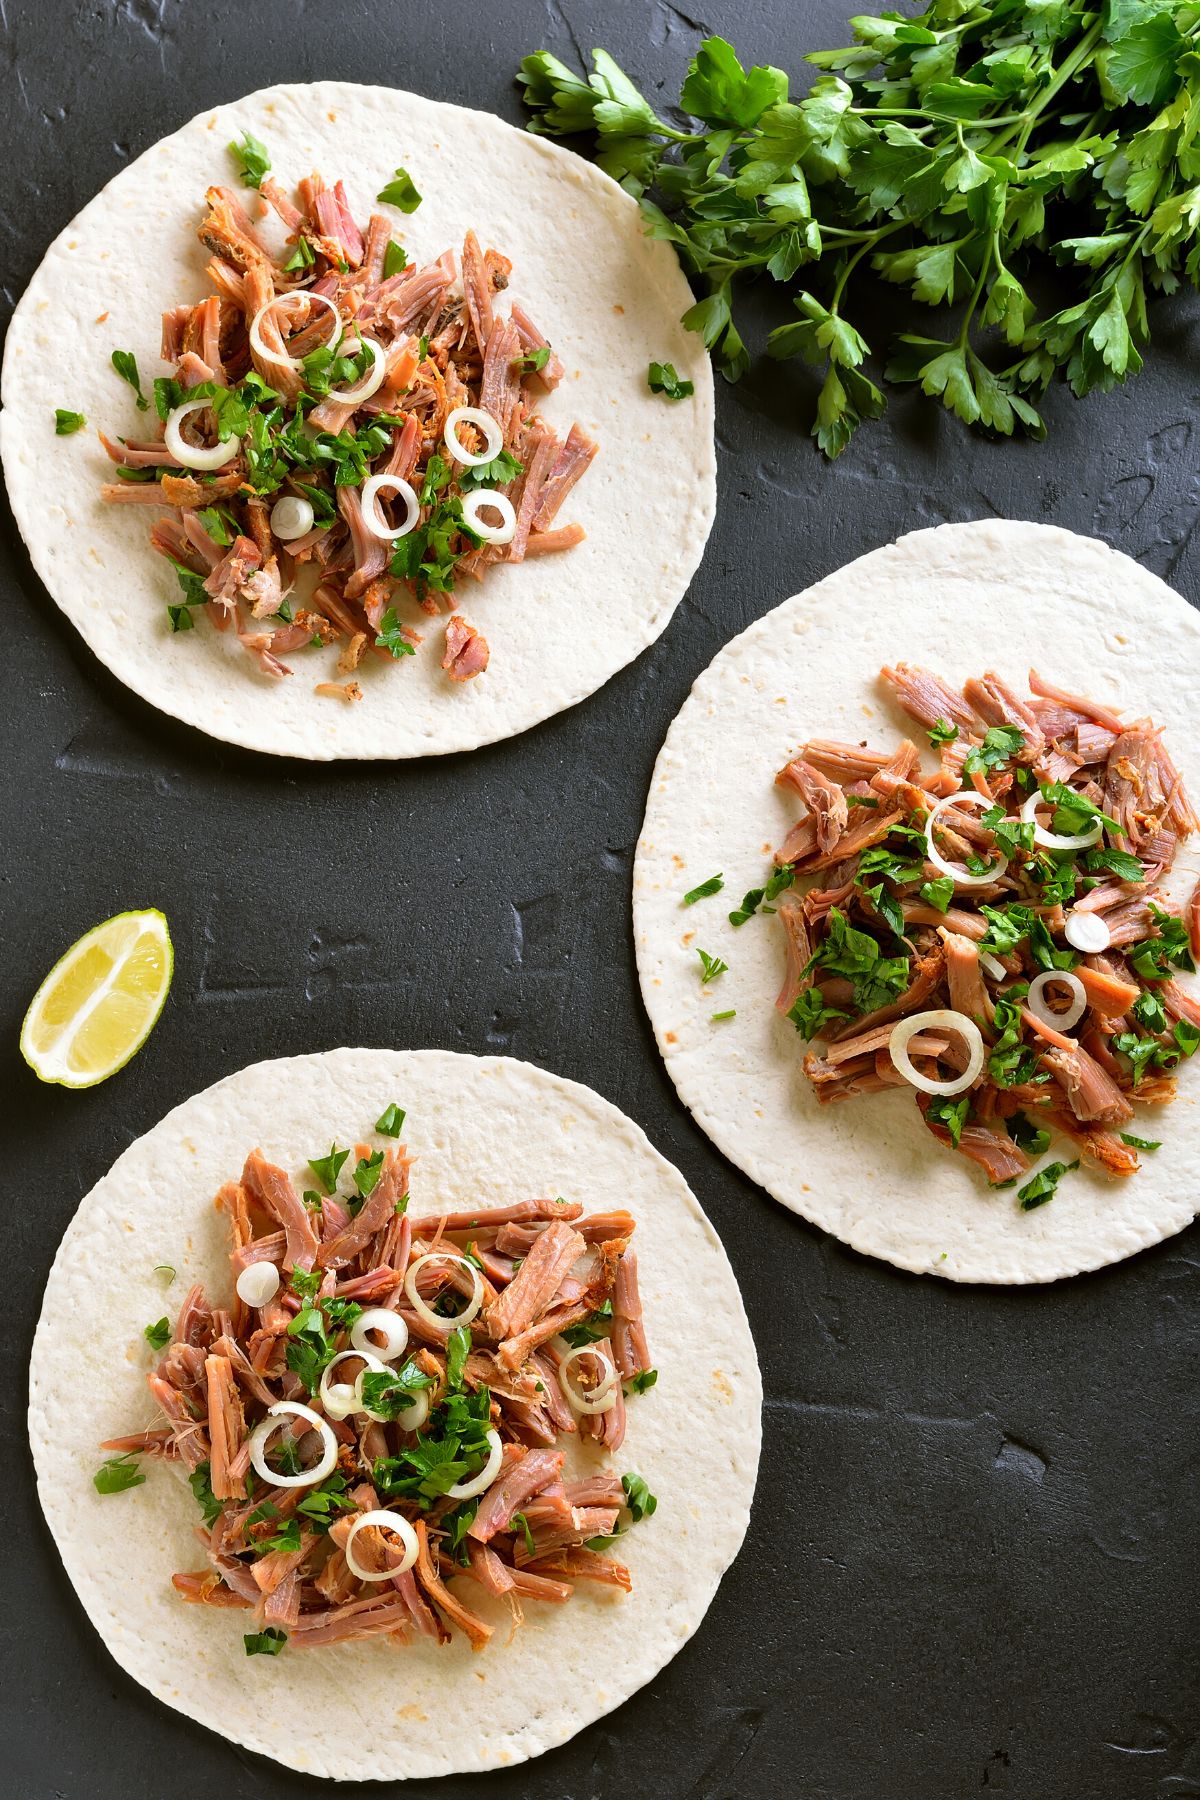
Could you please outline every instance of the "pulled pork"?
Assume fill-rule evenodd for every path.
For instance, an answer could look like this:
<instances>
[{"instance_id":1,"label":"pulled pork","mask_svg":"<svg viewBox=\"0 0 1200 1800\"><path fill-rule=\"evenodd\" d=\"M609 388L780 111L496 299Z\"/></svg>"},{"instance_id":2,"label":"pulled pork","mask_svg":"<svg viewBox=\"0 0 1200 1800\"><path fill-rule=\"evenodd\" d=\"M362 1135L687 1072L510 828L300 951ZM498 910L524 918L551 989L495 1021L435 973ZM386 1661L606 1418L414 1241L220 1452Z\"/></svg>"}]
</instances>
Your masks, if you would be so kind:
<instances>
[{"instance_id":1,"label":"pulled pork","mask_svg":"<svg viewBox=\"0 0 1200 1800\"><path fill-rule=\"evenodd\" d=\"M933 1137L983 1169L992 1185L1009 1186L1027 1174L1056 1129L1089 1162L1115 1176L1136 1171L1138 1141L1125 1132L1138 1101L1160 1105L1175 1095L1174 1069L1200 1045L1200 1007L1172 978L1200 952L1200 886L1181 910L1161 886L1197 819L1158 727L1149 718L1125 722L1116 712L1029 675L1030 694L1018 694L992 670L956 688L932 671L901 664L880 671L890 699L927 733L940 758L936 771L922 770L917 744L906 738L895 752L815 738L791 757L775 779L806 806L777 852L767 891L783 929L784 979L776 1004L807 1040L824 1039L825 1051L805 1054L805 1071L822 1106L906 1084L889 1048L895 1023L919 1013L951 1011L974 1023L983 1038L984 1064L976 1079L950 1096L919 1094L916 1106ZM909 1060L920 1075L952 1085L966 1070L965 1039L945 1022L930 1021L908 1043ZM1019 1191L1023 1207L1041 1204L1054 1191L1049 1169Z\"/></svg>"},{"instance_id":2,"label":"pulled pork","mask_svg":"<svg viewBox=\"0 0 1200 1800\"><path fill-rule=\"evenodd\" d=\"M204 1517L196 1532L208 1566L172 1576L181 1599L254 1614L247 1653L382 1637L397 1645L422 1637L446 1643L457 1628L477 1650L494 1635L471 1586L504 1600L519 1623L523 1599L563 1604L581 1580L629 1589L629 1570L596 1544L655 1507L643 1481L570 1452L583 1439L593 1452L616 1452L625 1436L626 1398L653 1385L631 1238L636 1222L625 1212L585 1215L579 1202L537 1199L468 1212L410 1215L409 1160L403 1146L374 1151L360 1144L351 1195L300 1193L291 1176L256 1149L214 1202L231 1223L233 1299L221 1308L194 1285L184 1299L171 1340L148 1381L162 1418L149 1429L104 1444L118 1455L96 1477L102 1493L138 1484L137 1458L173 1461L185 1470ZM358 1352L350 1337L367 1309L384 1309L401 1344L386 1367ZM346 1553L357 1520L382 1509L412 1526L414 1551L406 1567L397 1531L367 1523L354 1533L353 1559L378 1578L360 1579ZM333 1451L305 1416L281 1415L275 1432L263 1431L270 1407L299 1401L332 1433ZM277 1485L262 1473L294 1476L322 1461L334 1466L305 1484ZM359 1345L379 1344L378 1322L367 1317ZM491 1470L491 1479L474 1495L451 1494ZM316 1171L335 1187L341 1161Z\"/></svg>"},{"instance_id":3,"label":"pulled pork","mask_svg":"<svg viewBox=\"0 0 1200 1800\"><path fill-rule=\"evenodd\" d=\"M158 431L145 441L100 439L120 478L102 489L106 501L160 508L150 541L175 567L184 596L168 608L172 630L191 629L201 608L217 631L231 626L259 673L274 681L293 673L285 657L311 646L337 644L339 673L357 670L366 651L387 663L414 654L421 640L401 615L415 605L434 615L451 612L441 667L454 683L476 679L488 668L488 642L454 610L465 576L480 581L490 566L569 549L584 537L582 526L556 524L561 507L598 448L576 423L562 441L537 408L563 377L564 367L524 309L497 310L512 273L509 260L468 231L458 259L451 249L424 266L409 265L383 213L357 226L341 181L330 187L316 173L299 183L295 203L271 176L261 180L259 213L275 212L289 236L276 255L242 194L214 186L198 231L213 292L196 303L171 306L163 313L161 350L171 373L154 381ZM448 421L463 407L488 414L499 446L490 461L476 465L459 461L447 436ZM182 403L211 402L179 423L182 437L197 449L230 442L235 451L215 474L191 474L164 441L167 422ZM457 420L452 434L468 456L485 455L489 443L477 424ZM355 701L364 695L359 681L341 685L324 678L316 691ZM363 485L374 475L406 484L363 501ZM363 399L345 398L368 384L379 366L384 379ZM290 522L275 515L280 500L289 501ZM380 536L408 521L404 536Z\"/></svg>"}]
</instances>

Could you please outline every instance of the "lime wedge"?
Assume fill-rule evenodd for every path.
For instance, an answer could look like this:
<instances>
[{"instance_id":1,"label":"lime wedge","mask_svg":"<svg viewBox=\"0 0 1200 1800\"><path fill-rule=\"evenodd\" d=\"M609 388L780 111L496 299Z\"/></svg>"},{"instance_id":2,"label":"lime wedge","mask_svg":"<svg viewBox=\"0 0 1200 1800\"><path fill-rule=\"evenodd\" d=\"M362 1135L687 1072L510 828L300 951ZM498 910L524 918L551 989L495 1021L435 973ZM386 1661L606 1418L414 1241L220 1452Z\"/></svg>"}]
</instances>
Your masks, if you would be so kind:
<instances>
[{"instance_id":1,"label":"lime wedge","mask_svg":"<svg viewBox=\"0 0 1200 1800\"><path fill-rule=\"evenodd\" d=\"M42 1081L78 1088L93 1086L115 1073L139 1050L159 1017L173 978L173 949L165 916L157 910L124 912L99 924L77 941L55 964L35 994L23 1021L20 1042L21 1054Z\"/></svg>"}]
</instances>

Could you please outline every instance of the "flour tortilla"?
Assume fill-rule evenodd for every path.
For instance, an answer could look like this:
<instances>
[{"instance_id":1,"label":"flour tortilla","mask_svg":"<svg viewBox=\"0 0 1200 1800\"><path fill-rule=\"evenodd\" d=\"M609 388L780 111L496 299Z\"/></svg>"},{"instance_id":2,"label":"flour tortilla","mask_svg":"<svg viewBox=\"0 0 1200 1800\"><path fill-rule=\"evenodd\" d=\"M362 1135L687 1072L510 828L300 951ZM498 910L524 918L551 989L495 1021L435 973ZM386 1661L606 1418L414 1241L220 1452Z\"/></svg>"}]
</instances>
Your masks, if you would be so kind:
<instances>
[{"instance_id":1,"label":"flour tortilla","mask_svg":"<svg viewBox=\"0 0 1200 1800\"><path fill-rule=\"evenodd\" d=\"M995 520L915 532L846 566L757 621L716 656L675 719L656 764L634 872L634 923L641 988L660 1048L681 1097L716 1145L778 1200L858 1250L906 1268L966 1282L1043 1282L1115 1262L1182 1229L1194 1217L1200 1156L1200 1067L1182 1067L1179 1097L1169 1109L1139 1108L1134 1133L1164 1140L1123 1183L1082 1168L1065 1177L1051 1203L1022 1214L1011 1191L991 1192L978 1169L934 1143L906 1089L819 1108L801 1068L805 1044L772 1004L783 976L782 930L761 914L736 930L726 915L769 872L771 852L803 809L795 797L774 786L774 774L810 736L890 746L919 730L880 692L878 670L900 659L928 666L955 683L993 667L1022 692L1031 664L1047 678L1164 725L1171 754L1200 798L1200 719L1195 700L1195 671L1200 661L1200 617L1162 581L1100 542L1041 525ZM720 895L683 908L681 894L720 870L726 883ZM1194 841L1183 850L1174 893L1190 890L1200 859ZM711 988L701 986L697 946L730 964ZM1070 1162L1076 1150L1060 1139L1050 1153ZM731 1008L736 1018L713 1024L711 1013Z\"/></svg>"},{"instance_id":2,"label":"flour tortilla","mask_svg":"<svg viewBox=\"0 0 1200 1800\"><path fill-rule=\"evenodd\" d=\"M312 759L409 757L457 751L514 735L592 693L662 633L699 562L716 507L712 369L699 338L678 324L692 297L672 249L643 235L639 207L613 180L575 155L487 115L382 87L325 82L274 87L199 116L123 170L53 243L12 319L5 353L0 445L13 512L40 578L98 656L123 682L164 711L219 738L251 748ZM440 668L444 625L411 604L400 608L426 637L418 656L394 667L368 657L358 705L313 694L314 683L336 678L336 649L296 652L290 679L266 680L229 632L170 633L165 603L180 597L172 569L148 545L152 509L105 505L98 489L113 473L94 431L137 436L146 420L108 362L114 347L134 351L145 386L159 372L160 311L210 291L196 230L209 184L238 184L226 144L249 129L268 146L275 174L288 189L313 169L344 179L355 217L363 222L398 163L408 169L424 201L408 218L385 206L412 261L459 249L468 226L514 261L511 292L553 343L568 372L540 409L563 436L574 419L599 442L600 453L565 505L559 523L580 521L589 535L575 550L489 570L483 583L465 582L460 609L491 643L491 666L480 679L453 684ZM649 360L672 361L696 394L677 404L648 392ZM89 430L64 439L53 433L56 406L86 413Z\"/></svg>"},{"instance_id":3,"label":"flour tortilla","mask_svg":"<svg viewBox=\"0 0 1200 1800\"><path fill-rule=\"evenodd\" d=\"M446 1053L348 1049L252 1065L185 1102L127 1151L81 1203L52 1268L31 1361L30 1432L42 1504L68 1573L89 1616L121 1667L163 1701L232 1740L298 1770L342 1780L415 1778L516 1764L564 1741L646 1684L696 1630L745 1533L760 1451L761 1381L739 1291L720 1242L685 1183L630 1120L590 1090L518 1061ZM527 1604L525 1622L510 1644L508 1611L465 1580L463 1594L499 1628L486 1651L474 1655L459 1633L447 1647L363 1643L247 1659L241 1642L248 1615L182 1603L169 1584L172 1572L203 1566L194 1498L171 1465L149 1465L146 1484L119 1496L97 1496L90 1477L102 1459L96 1442L152 1423L143 1325L176 1308L190 1283L202 1280L214 1298L229 1292L228 1231L211 1198L257 1143L308 1184L305 1158L337 1142L381 1142L368 1128L392 1100L408 1109L404 1138L414 1157L412 1213L560 1193L594 1211L625 1207L636 1216L640 1287L658 1385L629 1406L627 1438L614 1466L643 1474L660 1505L621 1545L634 1582L627 1597L579 1584L566 1606ZM178 1271L165 1294L156 1264Z\"/></svg>"}]
</instances>

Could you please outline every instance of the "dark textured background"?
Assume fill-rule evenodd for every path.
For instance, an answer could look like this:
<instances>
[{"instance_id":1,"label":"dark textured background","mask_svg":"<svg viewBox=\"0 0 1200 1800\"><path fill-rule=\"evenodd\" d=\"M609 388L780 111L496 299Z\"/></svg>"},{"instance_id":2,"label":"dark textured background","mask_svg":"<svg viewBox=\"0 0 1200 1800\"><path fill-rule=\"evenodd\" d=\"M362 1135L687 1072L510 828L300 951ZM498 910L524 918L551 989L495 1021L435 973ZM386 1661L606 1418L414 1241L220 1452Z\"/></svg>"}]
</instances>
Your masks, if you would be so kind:
<instances>
[{"instance_id":1,"label":"dark textured background","mask_svg":"<svg viewBox=\"0 0 1200 1800\"><path fill-rule=\"evenodd\" d=\"M803 1800L962 1800L979 1790L1030 1800L1140 1800L1200 1794L1195 1577L1200 1238L1194 1229L1108 1273L1037 1291L964 1290L858 1259L770 1202L721 1159L681 1110L657 1057L637 993L629 928L630 865L654 754L692 679L731 636L781 598L909 527L1001 513L1097 532L1198 598L1195 310L1160 310L1148 370L1123 393L1082 404L1052 394L1048 444L985 444L921 403L903 399L831 469L807 443L813 389L804 370L769 367L719 398L720 512L700 575L661 642L585 704L507 745L423 765L311 767L237 753L172 724L94 663L38 586L10 523L0 537L6 656L0 1063L7 1103L4 1435L7 1544L0 1792L27 1800L132 1800L167 1794L265 1800L318 1787L229 1746L155 1703L115 1668L73 1599L37 1510L24 1442L25 1362L47 1268L77 1201L127 1144L183 1097L254 1059L350 1042L512 1052L590 1084L635 1116L692 1184L725 1240L745 1295L767 1382L763 1465L750 1537L698 1636L649 1688L563 1749L511 1772L406 1789L439 1800L728 1800L742 1794ZM0 245L6 315L51 238L125 161L203 108L274 80L332 77L393 82L520 120L514 65L530 49L607 45L642 83L672 99L703 28L722 30L751 59L799 70L805 49L845 42L845 0L694 0L698 13L652 0L497 0L464 8L370 0L125 0L116 5L0 0L6 20ZM112 1083L80 1095L38 1085L17 1056L18 1023L33 986L66 944L101 917L138 904L164 908L178 949L174 991L149 1048Z\"/></svg>"}]
</instances>

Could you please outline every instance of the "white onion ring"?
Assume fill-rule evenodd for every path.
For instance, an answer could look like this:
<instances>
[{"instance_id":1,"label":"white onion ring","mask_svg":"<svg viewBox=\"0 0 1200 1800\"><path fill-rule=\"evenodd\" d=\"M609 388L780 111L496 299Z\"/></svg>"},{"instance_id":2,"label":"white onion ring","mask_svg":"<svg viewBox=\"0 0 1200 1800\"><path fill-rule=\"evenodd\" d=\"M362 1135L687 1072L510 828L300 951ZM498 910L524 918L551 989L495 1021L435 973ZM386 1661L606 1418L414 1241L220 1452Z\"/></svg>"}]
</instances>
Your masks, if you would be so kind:
<instances>
[{"instance_id":1,"label":"white onion ring","mask_svg":"<svg viewBox=\"0 0 1200 1800\"><path fill-rule=\"evenodd\" d=\"M256 1425L248 1440L250 1460L255 1470L267 1483L279 1487L292 1488L312 1486L326 1478L336 1466L338 1449L337 1441L328 1422L307 1406L296 1402L281 1401L270 1407L266 1418ZM324 1447L320 1460L311 1468L290 1476L273 1472L265 1460L265 1444L278 1428L277 1420L284 1416L302 1417L320 1434Z\"/></svg>"},{"instance_id":2,"label":"white onion ring","mask_svg":"<svg viewBox=\"0 0 1200 1800\"><path fill-rule=\"evenodd\" d=\"M970 1087L979 1076L985 1062L985 1050L979 1027L966 1014L948 1009L934 1009L910 1015L896 1023L889 1038L888 1049L893 1065L904 1078L921 1091L938 1096L956 1095ZM962 1038L969 1052L967 1069L949 1081L937 1081L918 1072L908 1057L907 1045L914 1036L925 1030L952 1030Z\"/></svg>"},{"instance_id":3,"label":"white onion ring","mask_svg":"<svg viewBox=\"0 0 1200 1800\"><path fill-rule=\"evenodd\" d=\"M1036 819L1036 810L1039 805L1047 805L1038 789L1024 801L1021 810L1021 818L1026 823L1034 823L1034 841L1045 848L1060 850L1075 850L1087 848L1096 844L1102 835L1104 827L1102 822L1097 816L1086 831L1078 834L1066 835L1055 833L1040 825Z\"/></svg>"},{"instance_id":4,"label":"white onion ring","mask_svg":"<svg viewBox=\"0 0 1200 1800\"><path fill-rule=\"evenodd\" d=\"M572 1349L559 1361L557 1373L559 1384L568 1403L576 1413L592 1415L608 1412L617 1402L618 1378L616 1369L605 1351L596 1344L585 1344ZM586 1392L576 1388L567 1376L567 1370L575 1361L586 1355L594 1356L607 1367L608 1373L596 1387Z\"/></svg>"},{"instance_id":5,"label":"white onion ring","mask_svg":"<svg viewBox=\"0 0 1200 1800\"><path fill-rule=\"evenodd\" d=\"M254 316L249 328L249 340L252 347L266 362L288 367L297 373L303 370L303 360L292 356L285 350L274 350L267 345L261 335L261 325L264 318L279 306L293 312L296 302L315 303L329 308L335 320L334 329L324 347L335 351L343 336L343 326L341 316L336 304L330 297L307 290L293 290L276 296L265 304Z\"/></svg>"},{"instance_id":6,"label":"white onion ring","mask_svg":"<svg viewBox=\"0 0 1200 1800\"><path fill-rule=\"evenodd\" d=\"M351 1327L350 1340L355 1349L374 1356L385 1364L393 1363L407 1347L409 1336L407 1324L399 1314L386 1308L378 1307L365 1310ZM381 1346L366 1336L369 1331L378 1331L384 1334L387 1341Z\"/></svg>"},{"instance_id":7,"label":"white onion ring","mask_svg":"<svg viewBox=\"0 0 1200 1800\"><path fill-rule=\"evenodd\" d=\"M474 1477L455 1484L446 1490L447 1497L459 1500L471 1499L484 1492L498 1476L503 1461L503 1447L498 1431L489 1427L485 1435L490 1447L489 1456L482 1470Z\"/></svg>"},{"instance_id":8,"label":"white onion ring","mask_svg":"<svg viewBox=\"0 0 1200 1800\"><path fill-rule=\"evenodd\" d=\"M499 545L511 542L516 533L516 515L511 502L506 495L494 489L478 488L462 498L463 517L468 526L486 542ZM479 518L479 509L486 506L501 513L502 524L497 527Z\"/></svg>"},{"instance_id":9,"label":"white onion ring","mask_svg":"<svg viewBox=\"0 0 1200 1800\"><path fill-rule=\"evenodd\" d=\"M335 1382L331 1384L328 1379L337 1365L348 1359L361 1360L365 1368L359 1374L367 1372L387 1373L387 1366L368 1351L354 1349L339 1352L322 1371L318 1392L328 1417L341 1420L362 1408L361 1387L358 1377L352 1382Z\"/></svg>"},{"instance_id":10,"label":"white onion ring","mask_svg":"<svg viewBox=\"0 0 1200 1800\"><path fill-rule=\"evenodd\" d=\"M342 404L358 405L373 396L385 380L387 371L385 354L381 346L373 339L362 338L359 345L368 350L373 360L371 369L356 386L348 389L330 389L328 397Z\"/></svg>"},{"instance_id":11,"label":"white onion ring","mask_svg":"<svg viewBox=\"0 0 1200 1800\"><path fill-rule=\"evenodd\" d=\"M276 501L270 515L270 527L275 536L286 542L305 536L313 527L315 515L312 503L305 498L287 495Z\"/></svg>"},{"instance_id":12,"label":"white onion ring","mask_svg":"<svg viewBox=\"0 0 1200 1800\"><path fill-rule=\"evenodd\" d=\"M460 464L472 467L481 466L494 460L503 446L503 433L497 421L487 411L472 407L459 407L452 410L446 420L444 431L444 443L451 456ZM476 454L464 449L456 434L460 422L475 425L483 434L486 446L484 453Z\"/></svg>"},{"instance_id":13,"label":"white onion ring","mask_svg":"<svg viewBox=\"0 0 1200 1800\"><path fill-rule=\"evenodd\" d=\"M400 1514L379 1508L362 1514L355 1521L348 1532L343 1551L347 1565L358 1579L371 1582L388 1580L408 1571L416 1561L419 1550L418 1538L410 1522ZM353 1542L358 1532L368 1526L391 1530L403 1540L405 1553L399 1563L378 1571L368 1570L358 1563L353 1553Z\"/></svg>"},{"instance_id":14,"label":"white onion ring","mask_svg":"<svg viewBox=\"0 0 1200 1800\"><path fill-rule=\"evenodd\" d=\"M467 1257L457 1253L434 1251L420 1257L410 1264L404 1280L404 1291L414 1309L424 1322L439 1331L448 1332L473 1320L482 1306L484 1293L483 1282L478 1269ZM434 1312L417 1290L416 1277L421 1268L431 1262L457 1263L469 1270L473 1283L473 1293L465 1308L453 1317L444 1317Z\"/></svg>"},{"instance_id":15,"label":"white onion ring","mask_svg":"<svg viewBox=\"0 0 1200 1800\"><path fill-rule=\"evenodd\" d=\"M1111 930L1100 915L1092 912L1073 910L1067 916L1063 932L1068 942L1076 949L1085 953L1100 954L1111 946Z\"/></svg>"},{"instance_id":16,"label":"white onion ring","mask_svg":"<svg viewBox=\"0 0 1200 1800\"><path fill-rule=\"evenodd\" d=\"M364 484L361 491L361 503L364 525L371 535L383 541L394 541L407 535L417 523L420 515L420 504L416 492L408 482L397 476L378 474L370 477ZM406 504L406 517L399 527L393 528L388 526L377 508L376 497L381 491L392 492L400 496Z\"/></svg>"},{"instance_id":17,"label":"white onion ring","mask_svg":"<svg viewBox=\"0 0 1200 1800\"><path fill-rule=\"evenodd\" d=\"M1041 1022L1060 1032L1068 1030L1078 1022L1086 1010L1088 1003L1086 991L1078 976L1069 971L1054 970L1041 973L1030 982L1025 1004L1030 1013ZM1045 988L1056 981L1070 988L1073 997L1071 1005L1063 1012L1054 1012L1042 997Z\"/></svg>"},{"instance_id":18,"label":"white onion ring","mask_svg":"<svg viewBox=\"0 0 1200 1800\"><path fill-rule=\"evenodd\" d=\"M236 435L209 447L193 445L183 438L180 428L184 419L209 407L210 402L204 399L184 403L171 411L164 428L164 443L177 462L188 468L204 471L222 468L238 454L242 439Z\"/></svg>"},{"instance_id":19,"label":"white onion ring","mask_svg":"<svg viewBox=\"0 0 1200 1800\"><path fill-rule=\"evenodd\" d=\"M980 964L986 973L993 979L999 981L1007 978L1009 972L999 958L981 948L978 952L978 957Z\"/></svg>"},{"instance_id":20,"label":"white onion ring","mask_svg":"<svg viewBox=\"0 0 1200 1800\"><path fill-rule=\"evenodd\" d=\"M951 877L958 887L979 887L991 884L1004 874L1010 860L997 850L997 860L983 875L974 875L947 860L937 849L933 841L934 824L939 814L944 808L953 807L963 808L975 806L984 808L992 806L995 802L972 790L963 790L938 801L930 813L925 832L927 857L942 873Z\"/></svg>"},{"instance_id":21,"label":"white onion ring","mask_svg":"<svg viewBox=\"0 0 1200 1800\"><path fill-rule=\"evenodd\" d=\"M268 1304L279 1290L280 1281L278 1269L273 1262L262 1260L248 1265L238 1276L235 1285L238 1296L246 1305L259 1309Z\"/></svg>"}]
</instances>

